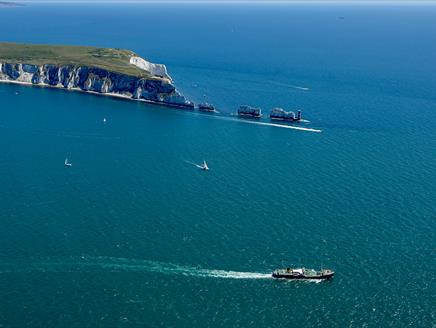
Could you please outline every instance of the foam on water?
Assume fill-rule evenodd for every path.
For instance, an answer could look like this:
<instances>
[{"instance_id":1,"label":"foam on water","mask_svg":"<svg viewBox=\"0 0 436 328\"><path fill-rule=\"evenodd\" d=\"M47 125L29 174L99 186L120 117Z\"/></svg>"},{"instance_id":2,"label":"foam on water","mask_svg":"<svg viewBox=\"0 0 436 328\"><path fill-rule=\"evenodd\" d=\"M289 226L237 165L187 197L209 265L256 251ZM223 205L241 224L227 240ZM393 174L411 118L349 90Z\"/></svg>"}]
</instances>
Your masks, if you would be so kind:
<instances>
[{"instance_id":1,"label":"foam on water","mask_svg":"<svg viewBox=\"0 0 436 328\"><path fill-rule=\"evenodd\" d=\"M201 169L203 168L203 166L199 164L197 164L193 162L186 160L184 160L185 162L194 166Z\"/></svg>"},{"instance_id":2,"label":"foam on water","mask_svg":"<svg viewBox=\"0 0 436 328\"><path fill-rule=\"evenodd\" d=\"M297 90L308 91L310 90L310 88L302 86L292 84L288 84L275 81L269 80L268 83L271 84L287 88L292 88Z\"/></svg>"},{"instance_id":3,"label":"foam on water","mask_svg":"<svg viewBox=\"0 0 436 328\"><path fill-rule=\"evenodd\" d=\"M291 129L303 131L320 133L323 131L318 129L300 127L288 125L279 124L263 122L249 121L241 121L241 122L253 124L268 126L277 127L288 129Z\"/></svg>"},{"instance_id":4,"label":"foam on water","mask_svg":"<svg viewBox=\"0 0 436 328\"><path fill-rule=\"evenodd\" d=\"M245 119L240 119L228 117L218 116L213 116L214 118L223 120L249 124L267 126L276 127L280 128L297 130L309 132L321 133L323 131L322 130L297 126L281 124L264 122L256 121Z\"/></svg>"},{"instance_id":5,"label":"foam on water","mask_svg":"<svg viewBox=\"0 0 436 328\"><path fill-rule=\"evenodd\" d=\"M217 270L199 270L200 271L198 273L202 274L206 277L224 278L227 279L268 279L272 278L271 274L267 273L244 272L231 271Z\"/></svg>"},{"instance_id":6,"label":"foam on water","mask_svg":"<svg viewBox=\"0 0 436 328\"><path fill-rule=\"evenodd\" d=\"M272 278L270 273L245 272L205 269L168 263L124 258L100 257L81 257L79 258L68 258L64 259L58 258L52 258L24 263L14 262L4 263L0 263L0 274L15 273L48 272L60 273L67 272L100 272L104 271L117 272L152 272L164 274L175 274L187 276L210 278L239 279L268 279Z\"/></svg>"},{"instance_id":7,"label":"foam on water","mask_svg":"<svg viewBox=\"0 0 436 328\"><path fill-rule=\"evenodd\" d=\"M0 263L0 274L26 273L39 272L45 273L102 272L133 272L156 273L171 275L179 275L203 278L238 279L250 280L263 279L272 279L271 273L233 271L229 271L216 269L204 269L197 267L185 266L176 264L153 261L123 258L103 257L78 257L76 258L49 258L36 260L26 263L14 262ZM319 283L324 280L318 279L305 279L295 280L279 279L285 282L303 281L313 283Z\"/></svg>"},{"instance_id":8,"label":"foam on water","mask_svg":"<svg viewBox=\"0 0 436 328\"><path fill-rule=\"evenodd\" d=\"M307 87L298 86L294 85L290 85L290 87L291 87L298 90L308 91L310 89Z\"/></svg>"}]
</instances>

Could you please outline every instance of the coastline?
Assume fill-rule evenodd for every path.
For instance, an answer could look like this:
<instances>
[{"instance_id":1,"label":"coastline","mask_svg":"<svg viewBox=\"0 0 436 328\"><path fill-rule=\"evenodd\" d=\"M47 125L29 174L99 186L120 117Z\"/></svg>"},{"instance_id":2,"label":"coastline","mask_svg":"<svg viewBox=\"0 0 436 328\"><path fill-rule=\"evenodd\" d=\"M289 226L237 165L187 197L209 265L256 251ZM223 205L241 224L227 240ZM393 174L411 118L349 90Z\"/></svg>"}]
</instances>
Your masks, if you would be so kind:
<instances>
[{"instance_id":1,"label":"coastline","mask_svg":"<svg viewBox=\"0 0 436 328\"><path fill-rule=\"evenodd\" d=\"M116 93L111 93L109 92L105 93L101 93L94 91L89 91L83 90L79 88L66 88L62 86L51 85L45 84L39 83L41 84L36 84L29 82L10 80L4 80L0 79L0 83L9 84L16 84L30 87L34 87L58 89L68 91L77 91L82 93L95 95L100 96L104 96L126 100L132 101L143 102L148 104L157 105L173 108L184 109L188 109L190 108L180 105L174 104L143 99L138 99L134 98L124 95Z\"/></svg>"},{"instance_id":2,"label":"coastline","mask_svg":"<svg viewBox=\"0 0 436 328\"><path fill-rule=\"evenodd\" d=\"M8 80L1 80L0 78L0 83L9 84L15 84L30 87L36 86L42 88L49 88L70 91L77 91L85 94L89 94L99 96L105 96L124 100L142 102L148 104L178 109L185 109L190 111L190 108L182 106L169 103L156 102L154 101L143 99L137 99L129 97L125 95L114 93L101 93L93 91L86 91L79 88L66 88L58 86L54 86L46 84L35 84L28 82ZM309 128L282 124L258 121L253 121L241 119L235 119L234 117L230 116L219 115L215 116L205 115L206 116L228 121L245 123L250 124L275 127L279 128L290 129L309 132L320 133L323 131L319 129Z\"/></svg>"}]
</instances>

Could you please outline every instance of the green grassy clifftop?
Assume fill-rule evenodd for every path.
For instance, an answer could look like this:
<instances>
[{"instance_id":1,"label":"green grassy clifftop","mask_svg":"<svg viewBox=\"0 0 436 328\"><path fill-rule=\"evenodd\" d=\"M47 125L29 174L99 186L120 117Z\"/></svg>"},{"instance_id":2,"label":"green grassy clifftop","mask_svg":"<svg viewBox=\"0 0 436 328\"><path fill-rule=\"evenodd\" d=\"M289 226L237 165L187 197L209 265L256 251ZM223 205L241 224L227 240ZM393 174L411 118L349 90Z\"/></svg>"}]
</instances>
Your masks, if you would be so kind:
<instances>
[{"instance_id":1,"label":"green grassy clifftop","mask_svg":"<svg viewBox=\"0 0 436 328\"><path fill-rule=\"evenodd\" d=\"M40 65L50 64L57 65L66 65L94 67L117 73L143 78L149 78L154 77L150 73L134 65L130 64L130 58L137 55L133 52L128 50L109 48L100 48L85 46L70 46L48 45L19 44L14 43L0 42L0 62L5 62L13 64L23 63L27 64Z\"/></svg>"}]
</instances>

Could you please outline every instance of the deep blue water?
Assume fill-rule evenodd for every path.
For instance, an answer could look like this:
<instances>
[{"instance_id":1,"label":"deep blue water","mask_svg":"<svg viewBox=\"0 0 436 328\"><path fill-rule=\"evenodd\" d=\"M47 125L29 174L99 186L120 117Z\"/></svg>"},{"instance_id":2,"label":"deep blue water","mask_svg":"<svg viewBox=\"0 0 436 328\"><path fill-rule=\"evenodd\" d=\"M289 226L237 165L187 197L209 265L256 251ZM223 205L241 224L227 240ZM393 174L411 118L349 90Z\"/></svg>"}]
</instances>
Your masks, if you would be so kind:
<instances>
[{"instance_id":1,"label":"deep blue water","mask_svg":"<svg viewBox=\"0 0 436 328\"><path fill-rule=\"evenodd\" d=\"M31 5L21 8L0 8L0 41L90 45L129 48L151 61L165 63L178 88L193 101L209 100L227 115L243 103L258 105L268 112L271 107L301 108L311 127L324 130L321 134L239 123L155 106L59 90L0 84L0 327L157 327L431 327L435 325L436 115L436 7L188 6L116 6L65 6ZM262 275L285 265L332 268L338 273L331 283L279 282ZM205 173L188 163L207 159L212 171ZM62 165L66 155L74 163L71 169Z\"/></svg>"}]
</instances>

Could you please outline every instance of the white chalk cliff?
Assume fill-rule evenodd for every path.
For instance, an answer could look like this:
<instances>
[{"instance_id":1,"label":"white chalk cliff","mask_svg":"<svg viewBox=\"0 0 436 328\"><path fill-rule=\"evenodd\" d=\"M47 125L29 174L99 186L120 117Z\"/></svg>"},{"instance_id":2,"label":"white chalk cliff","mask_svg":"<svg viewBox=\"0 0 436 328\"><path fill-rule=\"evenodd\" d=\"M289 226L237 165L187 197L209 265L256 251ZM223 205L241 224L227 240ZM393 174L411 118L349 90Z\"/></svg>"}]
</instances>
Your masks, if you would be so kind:
<instances>
[{"instance_id":1,"label":"white chalk cliff","mask_svg":"<svg viewBox=\"0 0 436 328\"><path fill-rule=\"evenodd\" d=\"M0 81L7 82L17 82L36 85L42 85L62 88L96 92L103 94L121 96L132 99L152 102L170 106L193 106L191 102L187 101L184 96L178 92L172 82L171 78L168 74L165 65L151 63L139 57L131 57L130 63L150 73L150 77L138 77L110 71L101 68L76 65L56 65L48 63L43 65L38 65L22 63L16 63L0 62Z\"/></svg>"},{"instance_id":2,"label":"white chalk cliff","mask_svg":"<svg viewBox=\"0 0 436 328\"><path fill-rule=\"evenodd\" d=\"M171 77L168 75L166 66L162 64L156 64L149 62L144 59L140 57L134 56L133 55L130 59L130 64L134 65L141 69L150 73L155 76L159 76L165 78L166 78L171 81L172 81Z\"/></svg>"}]
</instances>

